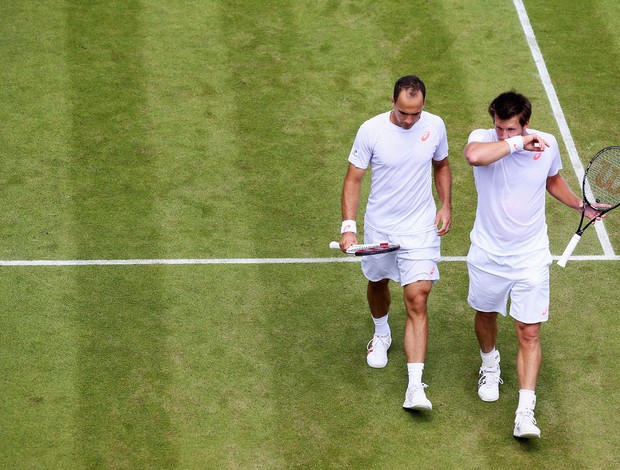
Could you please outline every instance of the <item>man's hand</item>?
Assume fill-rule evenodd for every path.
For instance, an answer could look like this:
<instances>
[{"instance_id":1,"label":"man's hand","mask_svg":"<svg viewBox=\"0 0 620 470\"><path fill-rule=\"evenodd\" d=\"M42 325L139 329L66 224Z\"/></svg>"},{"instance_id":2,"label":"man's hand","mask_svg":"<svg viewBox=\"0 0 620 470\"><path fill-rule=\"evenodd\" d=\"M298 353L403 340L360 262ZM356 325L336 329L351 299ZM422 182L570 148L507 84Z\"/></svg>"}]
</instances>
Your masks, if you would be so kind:
<instances>
[{"instance_id":1,"label":"man's hand","mask_svg":"<svg viewBox=\"0 0 620 470\"><path fill-rule=\"evenodd\" d=\"M352 232L346 232L341 236L340 243L339 241L340 248L343 253L346 253L346 251L351 245L356 244L357 244L357 240L356 233Z\"/></svg>"},{"instance_id":2,"label":"man's hand","mask_svg":"<svg viewBox=\"0 0 620 470\"><path fill-rule=\"evenodd\" d=\"M434 225L438 228L437 235L440 236L447 234L451 227L451 210L443 206L438 212L435 221Z\"/></svg>"},{"instance_id":3,"label":"man's hand","mask_svg":"<svg viewBox=\"0 0 620 470\"><path fill-rule=\"evenodd\" d=\"M589 219L593 220L593 224L598 220L600 220L605 217L605 214L601 215L600 211L603 209L607 209L611 207L611 205L598 203L593 206L588 203L584 206L582 201L580 205L580 210L584 212L585 217L589 218Z\"/></svg>"},{"instance_id":4,"label":"man's hand","mask_svg":"<svg viewBox=\"0 0 620 470\"><path fill-rule=\"evenodd\" d=\"M523 149L530 151L544 151L545 147L549 147L549 144L540 136L536 134L528 134L523 136Z\"/></svg>"}]
</instances>

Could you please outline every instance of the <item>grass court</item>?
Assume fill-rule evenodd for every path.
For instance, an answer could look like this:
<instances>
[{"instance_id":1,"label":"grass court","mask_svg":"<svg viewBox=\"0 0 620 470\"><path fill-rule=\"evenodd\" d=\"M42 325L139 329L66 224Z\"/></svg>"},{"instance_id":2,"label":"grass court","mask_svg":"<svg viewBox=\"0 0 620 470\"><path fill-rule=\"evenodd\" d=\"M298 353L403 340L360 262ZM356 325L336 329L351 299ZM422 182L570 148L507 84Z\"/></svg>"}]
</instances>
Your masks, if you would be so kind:
<instances>
[{"instance_id":1,"label":"grass court","mask_svg":"<svg viewBox=\"0 0 620 470\"><path fill-rule=\"evenodd\" d=\"M463 257L467 252L476 199L472 174L462 154L470 130L492 126L485 109L493 96L512 88L529 96L534 106L531 128L552 132L562 144L563 174L577 193L580 187L513 2L504 0L370 1L211 0L4 1L0 18L0 261L338 258L326 245L339 234L341 186L355 132L364 120L389 109L394 80L414 72L427 84L427 110L445 118L453 177L453 228L441 244L444 257ZM593 229L587 231L574 255L600 259L570 261L566 268L551 266L551 314L542 331L543 355L536 413L543 439L527 443L511 437L518 387L515 367L516 341L512 320L500 322L503 383L499 402L481 403L476 392L479 357L467 295L467 270L463 261L446 261L429 300L430 334L425 376L433 413L406 413L401 407L407 382L402 339L404 311L400 289L394 285L391 321L394 340L387 369L371 370L365 363L365 346L373 332L365 298L365 281L356 262L309 263L64 265L0 265L0 365L0 467L15 469L286 469L290 468L591 469L620 467L620 375L616 357L620 350L618 257L606 255ZM620 144L618 82L620 6L615 0L525 0L525 6L582 165L604 146ZM547 214L552 253L560 255L578 225L578 214L549 198ZM620 252L620 214L611 213L604 225L615 253Z\"/></svg>"}]
</instances>

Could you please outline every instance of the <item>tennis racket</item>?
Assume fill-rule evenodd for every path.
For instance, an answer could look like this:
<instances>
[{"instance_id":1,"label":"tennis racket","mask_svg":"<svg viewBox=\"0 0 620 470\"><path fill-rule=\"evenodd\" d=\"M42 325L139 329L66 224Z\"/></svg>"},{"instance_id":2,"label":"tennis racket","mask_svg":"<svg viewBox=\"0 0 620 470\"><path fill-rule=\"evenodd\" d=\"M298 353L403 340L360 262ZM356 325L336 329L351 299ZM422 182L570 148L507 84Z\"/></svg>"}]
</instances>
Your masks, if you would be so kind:
<instances>
[{"instance_id":1,"label":"tennis racket","mask_svg":"<svg viewBox=\"0 0 620 470\"><path fill-rule=\"evenodd\" d=\"M369 244L354 244L349 247L346 251L347 254L354 256L364 256L382 254L395 251L400 248L400 244L391 243L387 243ZM329 245L330 248L340 250L339 242L333 241Z\"/></svg>"},{"instance_id":2,"label":"tennis racket","mask_svg":"<svg viewBox=\"0 0 620 470\"><path fill-rule=\"evenodd\" d=\"M620 146L610 146L599 151L589 163L585 171L582 187L584 208L588 205L598 211L602 215L614 209L620 205ZM596 219L590 219L584 227L585 209L582 213L579 227L556 264L564 268L568 259L579 242L583 233Z\"/></svg>"}]
</instances>

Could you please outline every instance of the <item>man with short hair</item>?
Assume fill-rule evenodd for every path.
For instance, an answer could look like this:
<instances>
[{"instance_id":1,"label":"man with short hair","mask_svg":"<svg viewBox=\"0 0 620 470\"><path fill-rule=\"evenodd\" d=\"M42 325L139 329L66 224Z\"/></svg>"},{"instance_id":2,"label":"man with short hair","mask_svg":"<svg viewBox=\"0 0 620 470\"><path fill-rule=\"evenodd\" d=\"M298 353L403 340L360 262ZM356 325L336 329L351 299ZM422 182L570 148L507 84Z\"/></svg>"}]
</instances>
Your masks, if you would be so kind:
<instances>
[{"instance_id":1,"label":"man with short hair","mask_svg":"<svg viewBox=\"0 0 620 470\"><path fill-rule=\"evenodd\" d=\"M432 285L439 279L440 237L449 231L451 223L451 173L448 161L448 144L445 126L441 118L424 110L426 91L423 81L414 74L400 78L395 84L392 99L392 109L364 122L359 129L348 159L349 165L342 191L342 222L340 248L344 251L351 245L357 243L356 219L363 176L367 169L371 168L371 187L364 222L364 243L392 242L400 244L401 250L386 254L367 256L362 259L362 271L368 280L367 299L375 327L373 338L368 345L367 362L370 367L379 368L385 367L388 361L387 353L391 343L391 331L387 320L391 301L389 281L400 282L404 291L404 301L407 313L404 336L404 347L408 370L409 380L403 408L431 411L432 405L425 395L426 384L422 382L428 335L427 301ZM433 178L442 207L437 211L432 192Z\"/></svg>"},{"instance_id":2,"label":"man with short hair","mask_svg":"<svg viewBox=\"0 0 620 470\"><path fill-rule=\"evenodd\" d=\"M476 129L470 135L464 153L468 163L472 166L478 198L475 222L470 235L471 244L467 259L469 282L468 304L475 309L475 333L479 343L482 362L479 372L478 393L482 401L491 402L499 399L499 385L503 383L500 374L500 355L496 347L498 328L498 313L507 316L507 302L510 297L510 314L515 320L518 340L517 367L519 382L519 400L515 419L514 436L524 438L539 438L541 433L534 416L536 401L535 389L542 360L540 338L541 324L549 318L549 266L552 260L550 252L545 213L546 191L563 203L593 219L600 214L590 206L584 208L582 200L574 194L559 172L562 167L557 140L550 134L529 129L532 107L529 98L510 90L497 96L487 108L494 125L494 129Z\"/></svg>"}]
</instances>

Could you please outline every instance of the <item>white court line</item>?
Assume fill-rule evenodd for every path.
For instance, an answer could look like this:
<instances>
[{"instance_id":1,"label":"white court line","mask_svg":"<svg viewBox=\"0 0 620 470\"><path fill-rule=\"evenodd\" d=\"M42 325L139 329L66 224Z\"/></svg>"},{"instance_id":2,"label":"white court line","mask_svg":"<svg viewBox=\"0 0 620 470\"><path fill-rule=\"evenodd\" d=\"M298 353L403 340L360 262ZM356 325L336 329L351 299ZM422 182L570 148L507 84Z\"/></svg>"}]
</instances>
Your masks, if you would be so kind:
<instances>
[{"instance_id":1,"label":"white court line","mask_svg":"<svg viewBox=\"0 0 620 470\"><path fill-rule=\"evenodd\" d=\"M52 267L75 266L107 266L162 265L249 265L272 264L317 264L336 263L359 262L362 258L343 256L342 257L320 258L227 258L219 259L215 258L209 259L146 259L102 260L0 260L0 267L22 266L48 266ZM570 261L620 261L620 256L596 255L594 256L571 256ZM447 256L442 258L442 262L466 262L466 256ZM556 261L560 256L553 256Z\"/></svg>"},{"instance_id":2,"label":"white court line","mask_svg":"<svg viewBox=\"0 0 620 470\"><path fill-rule=\"evenodd\" d=\"M559 127L575 173L579 182L583 182L583 177L585 172L577 151L569 128L542 55L537 42L524 5L522 0L512 0L515 6L528 43L552 108L554 115ZM602 220L593 225L596 231L604 253L607 256L615 256L614 250Z\"/></svg>"},{"instance_id":3,"label":"white court line","mask_svg":"<svg viewBox=\"0 0 620 470\"><path fill-rule=\"evenodd\" d=\"M98 266L139 265L216 265L239 264L297 264L320 263L333 263L358 261L360 258L348 257L343 256L338 258L225 258L187 259L129 259L107 260L0 260L0 267L5 266Z\"/></svg>"}]
</instances>

